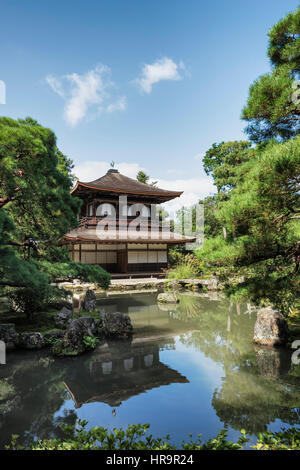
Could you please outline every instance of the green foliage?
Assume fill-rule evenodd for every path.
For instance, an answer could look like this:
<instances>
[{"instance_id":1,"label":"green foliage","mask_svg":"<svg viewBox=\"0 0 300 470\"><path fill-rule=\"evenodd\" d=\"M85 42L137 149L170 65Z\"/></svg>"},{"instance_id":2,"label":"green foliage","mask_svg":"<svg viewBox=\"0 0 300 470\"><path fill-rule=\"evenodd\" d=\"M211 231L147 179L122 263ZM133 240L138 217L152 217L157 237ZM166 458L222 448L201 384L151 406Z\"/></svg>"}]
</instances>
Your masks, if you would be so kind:
<instances>
[{"instance_id":1,"label":"green foliage","mask_svg":"<svg viewBox=\"0 0 300 470\"><path fill-rule=\"evenodd\" d=\"M139 182L146 184L148 184L149 178L150 178L147 174L142 171L139 171L136 178Z\"/></svg>"},{"instance_id":2,"label":"green foliage","mask_svg":"<svg viewBox=\"0 0 300 470\"><path fill-rule=\"evenodd\" d=\"M262 142L271 138L288 139L294 137L298 134L300 129L299 125L300 107L298 98L298 104L291 98L295 90L292 86L300 71L299 49L300 41L299 35L300 31L300 7L294 13L290 13L283 19L273 26L269 33L269 42L268 55L273 66L273 71L260 77L250 86L248 101L242 112L242 118L249 122L248 126L246 129L250 139L256 142ZM300 90L298 90L297 95L299 99Z\"/></svg>"},{"instance_id":3,"label":"green foliage","mask_svg":"<svg viewBox=\"0 0 300 470\"><path fill-rule=\"evenodd\" d=\"M240 242L239 240L236 240L236 244L233 245L225 240L223 236L217 236L217 237L205 240L204 244L202 248L197 250L196 253L202 262L203 266L207 270L210 268L216 268L226 265L230 265L234 264L237 260L237 256L238 246Z\"/></svg>"},{"instance_id":4,"label":"green foliage","mask_svg":"<svg viewBox=\"0 0 300 470\"><path fill-rule=\"evenodd\" d=\"M222 226L220 222L217 217L218 205L219 198L217 194L213 196L209 196L205 198L202 202L204 206L204 239L206 240L212 237L216 237L222 233Z\"/></svg>"},{"instance_id":5,"label":"green foliage","mask_svg":"<svg viewBox=\"0 0 300 470\"><path fill-rule=\"evenodd\" d=\"M91 350L95 349L98 344L99 344L99 340L97 337L91 336L85 336L83 339L84 347L85 345L86 350Z\"/></svg>"},{"instance_id":6,"label":"green foliage","mask_svg":"<svg viewBox=\"0 0 300 470\"><path fill-rule=\"evenodd\" d=\"M297 135L300 129L299 124L300 109L298 105L293 102L292 96L295 91L293 87L294 79L288 67L284 65L276 68L272 73L265 74L256 80L250 87L248 101L242 112L242 119L248 121L249 123L246 129L250 139L255 142L261 142L273 138L288 139Z\"/></svg>"},{"instance_id":7,"label":"green foliage","mask_svg":"<svg viewBox=\"0 0 300 470\"><path fill-rule=\"evenodd\" d=\"M32 287L19 288L15 289L13 288L9 288L6 290L6 294L8 297L11 310L18 312L24 312L29 319L35 311L36 312L44 310L51 301L55 298L61 298L64 296L64 292L54 288L50 285L46 276L42 277L41 276L42 282L38 282L36 281Z\"/></svg>"},{"instance_id":8,"label":"green foliage","mask_svg":"<svg viewBox=\"0 0 300 470\"><path fill-rule=\"evenodd\" d=\"M31 237L42 242L51 240L55 241L72 226L76 225L76 217L78 210L79 201L69 193L72 186L72 179L69 175L70 166L69 160L58 151L56 144L56 136L51 130L43 127L30 118L16 121L8 118L0 118L0 164L1 186L1 207L5 207L8 214L15 223L16 238L24 241L24 236Z\"/></svg>"},{"instance_id":9,"label":"green foliage","mask_svg":"<svg viewBox=\"0 0 300 470\"><path fill-rule=\"evenodd\" d=\"M244 444L250 440L247 436L245 431L241 429L241 435L235 443L227 439L228 430L221 430L216 437L202 443L201 434L194 440L191 438L189 442L182 442L181 446L175 446L170 443L170 437L162 438L156 438L149 434L148 435L149 425L129 425L126 430L114 428L112 432L105 428L96 426L86 431L87 421L83 420L79 420L78 425L62 426L65 434L65 439L46 439L33 442L29 447L25 448L18 444L18 436L13 434L11 444L5 449L10 450L22 450L26 449L35 450L144 450L176 450L180 449L187 450L238 450L242 449ZM259 435L257 442L253 447L257 450L300 450L300 429L293 428L279 433L264 433Z\"/></svg>"},{"instance_id":10,"label":"green foliage","mask_svg":"<svg viewBox=\"0 0 300 470\"><path fill-rule=\"evenodd\" d=\"M179 244L181 245L171 245L168 252L168 265L172 267L176 266L176 265L180 260L182 256L183 253L185 253L185 249L183 245Z\"/></svg>"},{"instance_id":11,"label":"green foliage","mask_svg":"<svg viewBox=\"0 0 300 470\"><path fill-rule=\"evenodd\" d=\"M264 152L258 154L256 158L246 163L243 169L248 176L236 188L232 190L230 199L222 203L218 216L220 220L232 234L234 240L238 237L239 245L243 236L241 245L243 252L240 251L240 262L247 263L256 260L273 258L277 255L284 255L287 249L299 239L299 224L295 222L296 213L300 205L299 184L298 180L300 171L300 136L295 139L282 144L270 143Z\"/></svg>"},{"instance_id":12,"label":"green foliage","mask_svg":"<svg viewBox=\"0 0 300 470\"><path fill-rule=\"evenodd\" d=\"M179 254L177 258L177 264L172 268L168 271L167 275L170 280L190 279L198 277L201 272L201 263L197 257L190 253L191 254Z\"/></svg>"},{"instance_id":13,"label":"green foliage","mask_svg":"<svg viewBox=\"0 0 300 470\"><path fill-rule=\"evenodd\" d=\"M95 283L102 287L102 288L107 289L110 283L111 275L99 266L90 264L79 263L69 260L68 262L54 263L45 260L39 263L39 268L47 274L48 278L52 281L59 279L63 280L67 280L78 279L87 282Z\"/></svg>"},{"instance_id":14,"label":"green foliage","mask_svg":"<svg viewBox=\"0 0 300 470\"><path fill-rule=\"evenodd\" d=\"M278 432L267 432L258 434L258 437L256 445L252 447L256 450L300 450L300 432L299 428L292 428Z\"/></svg>"},{"instance_id":15,"label":"green foliage","mask_svg":"<svg viewBox=\"0 0 300 470\"><path fill-rule=\"evenodd\" d=\"M300 31L300 7L295 12L287 15L272 27L268 34L269 38L269 42L268 55L274 67L286 64L290 66L291 70L300 72L300 39L299 35Z\"/></svg>"},{"instance_id":16,"label":"green foliage","mask_svg":"<svg viewBox=\"0 0 300 470\"><path fill-rule=\"evenodd\" d=\"M149 182L150 176L145 173L146 172L140 171L139 171L136 178L139 182L146 184L149 184L151 186L156 186L157 182L158 181L155 181Z\"/></svg>"},{"instance_id":17,"label":"green foliage","mask_svg":"<svg viewBox=\"0 0 300 470\"><path fill-rule=\"evenodd\" d=\"M227 191L235 187L237 182L240 178L240 174L237 174L237 167L250 159L254 151L249 151L251 143L247 141L234 141L232 142L222 142L219 144L214 143L210 149L208 150L203 158L203 165L205 172L213 177L214 183L217 187L218 191Z\"/></svg>"},{"instance_id":18,"label":"green foliage","mask_svg":"<svg viewBox=\"0 0 300 470\"><path fill-rule=\"evenodd\" d=\"M0 380L0 402L2 402L6 400L11 396L14 394L15 390L13 386L5 379L1 379L3 380Z\"/></svg>"},{"instance_id":19,"label":"green foliage","mask_svg":"<svg viewBox=\"0 0 300 470\"><path fill-rule=\"evenodd\" d=\"M91 351L95 349L100 342L98 338L94 336L84 336L83 340L81 345L77 347L69 346L65 346L64 339L57 339L51 342L52 347L51 351L54 356L63 357L75 357L82 354L87 351Z\"/></svg>"},{"instance_id":20,"label":"green foliage","mask_svg":"<svg viewBox=\"0 0 300 470\"><path fill-rule=\"evenodd\" d=\"M268 52L273 68L271 72L258 78L250 88L248 101L241 116L249 122L247 130L250 139L258 144L255 149L250 148L249 142L232 142L215 144L207 151L203 161L205 171L213 177L218 190L212 205L205 214L208 218L205 222L205 242L203 248L197 252L205 271L210 272L217 272L225 283L226 291L234 298L248 297L254 302L264 305L272 304L286 314L297 305L299 293L300 235L299 217L300 207L300 154L299 119L300 113L299 100L294 99L294 82L300 70L299 58L300 8L288 15L274 26L269 33L269 47Z\"/></svg>"},{"instance_id":21,"label":"green foliage","mask_svg":"<svg viewBox=\"0 0 300 470\"><path fill-rule=\"evenodd\" d=\"M231 289L229 293L233 294L242 289L244 293L248 290L248 294L254 302L264 298L265 302L270 302L288 312L288 308L299 294L299 284L296 277L292 277L297 256L297 245L300 235L300 231L297 214L300 206L299 182L300 166L300 135L295 139L279 144L275 142L270 142L263 151L257 152L256 157L241 165L239 171L246 175L230 193L228 200L219 203L216 216L222 226L225 226L228 234L226 240L221 236L206 240L202 249L197 252L205 267L213 269L226 266L236 273L236 267L245 277L245 281Z\"/></svg>"},{"instance_id":22,"label":"green foliage","mask_svg":"<svg viewBox=\"0 0 300 470\"><path fill-rule=\"evenodd\" d=\"M64 426L64 430L67 436L65 440L53 439L38 441L32 444L28 449L37 450L175 450L178 448L169 442L169 435L164 438L156 438L148 434L149 425L143 425L139 424L133 425L129 425L125 430L121 428L119 429L114 428L112 432L105 428L101 427L94 427L86 431L87 421L80 420L77 427L73 426ZM183 442L181 448L185 450L237 450L241 449L243 444L248 441L243 431L241 436L236 443L227 440L227 431L224 430L219 433L216 438L208 440L206 443L202 443L200 435L195 441ZM18 436L13 434L11 445L6 448L10 450L24 450L24 447L18 445Z\"/></svg>"},{"instance_id":23,"label":"green foliage","mask_svg":"<svg viewBox=\"0 0 300 470\"><path fill-rule=\"evenodd\" d=\"M80 346L82 347L74 348L70 346L65 347L64 342L62 339L57 339L52 342L52 346L51 351L54 356L61 357L75 357L84 353L86 349L84 345Z\"/></svg>"},{"instance_id":24,"label":"green foliage","mask_svg":"<svg viewBox=\"0 0 300 470\"><path fill-rule=\"evenodd\" d=\"M85 265L71 261L65 250L56 246L60 237L68 230L77 225L77 216L81 202L69 193L75 177L71 172L73 167L72 161L60 152L56 145L56 135L49 129L45 128L32 119L18 120L1 117L0 122L0 287L6 287L6 293L17 310L22 310L28 314L35 310L42 310L50 299L58 293L50 286L50 282L63 278L69 279L76 278L95 283L107 288L111 277L102 269L96 266Z\"/></svg>"}]
</instances>

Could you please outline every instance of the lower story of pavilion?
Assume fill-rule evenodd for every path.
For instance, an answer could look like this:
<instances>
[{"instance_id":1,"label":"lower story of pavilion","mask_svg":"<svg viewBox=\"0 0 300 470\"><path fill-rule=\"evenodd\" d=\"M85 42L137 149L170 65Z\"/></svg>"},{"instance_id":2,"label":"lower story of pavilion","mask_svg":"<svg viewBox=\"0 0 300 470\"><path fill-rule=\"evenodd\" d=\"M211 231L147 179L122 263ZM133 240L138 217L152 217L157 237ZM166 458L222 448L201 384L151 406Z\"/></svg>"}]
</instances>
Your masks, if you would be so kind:
<instances>
[{"instance_id":1,"label":"lower story of pavilion","mask_svg":"<svg viewBox=\"0 0 300 470\"><path fill-rule=\"evenodd\" d=\"M168 266L168 243L115 243L93 242L75 242L64 244L69 252L70 257L73 261L98 265L102 267L108 272L114 274L129 274L140 273L147 274L162 273Z\"/></svg>"}]
</instances>

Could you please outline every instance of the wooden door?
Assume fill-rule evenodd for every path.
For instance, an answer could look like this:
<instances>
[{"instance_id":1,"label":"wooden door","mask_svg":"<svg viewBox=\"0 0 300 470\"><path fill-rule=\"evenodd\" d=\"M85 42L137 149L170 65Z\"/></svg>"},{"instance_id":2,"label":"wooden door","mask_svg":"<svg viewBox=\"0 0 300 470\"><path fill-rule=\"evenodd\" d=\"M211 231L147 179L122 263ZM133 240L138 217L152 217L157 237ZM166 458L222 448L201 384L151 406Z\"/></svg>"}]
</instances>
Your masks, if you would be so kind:
<instances>
[{"instance_id":1,"label":"wooden door","mask_svg":"<svg viewBox=\"0 0 300 470\"><path fill-rule=\"evenodd\" d=\"M117 266L118 272L122 273L126 273L127 271L127 250L121 250L117 252Z\"/></svg>"}]
</instances>

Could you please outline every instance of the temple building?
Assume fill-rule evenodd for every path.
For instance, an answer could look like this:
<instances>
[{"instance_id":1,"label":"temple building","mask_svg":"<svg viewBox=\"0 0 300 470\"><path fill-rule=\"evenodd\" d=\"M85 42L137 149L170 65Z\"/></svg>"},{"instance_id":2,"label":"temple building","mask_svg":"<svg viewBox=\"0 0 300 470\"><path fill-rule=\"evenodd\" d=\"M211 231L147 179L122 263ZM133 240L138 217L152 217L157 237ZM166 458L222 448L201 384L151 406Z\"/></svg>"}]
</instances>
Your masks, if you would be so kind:
<instances>
[{"instance_id":1,"label":"temple building","mask_svg":"<svg viewBox=\"0 0 300 470\"><path fill-rule=\"evenodd\" d=\"M111 168L104 176L91 182L82 182L78 181L72 191L73 195L80 198L83 202L80 211L78 227L65 234L61 241L67 248L72 260L83 263L98 264L110 273L136 275L147 275L161 273L168 265L168 247L173 244L182 244L195 241L194 238L184 236L173 232L163 224L161 218L157 216L157 206L180 196L183 192L164 190L138 181L123 175L117 169Z\"/></svg>"}]
</instances>

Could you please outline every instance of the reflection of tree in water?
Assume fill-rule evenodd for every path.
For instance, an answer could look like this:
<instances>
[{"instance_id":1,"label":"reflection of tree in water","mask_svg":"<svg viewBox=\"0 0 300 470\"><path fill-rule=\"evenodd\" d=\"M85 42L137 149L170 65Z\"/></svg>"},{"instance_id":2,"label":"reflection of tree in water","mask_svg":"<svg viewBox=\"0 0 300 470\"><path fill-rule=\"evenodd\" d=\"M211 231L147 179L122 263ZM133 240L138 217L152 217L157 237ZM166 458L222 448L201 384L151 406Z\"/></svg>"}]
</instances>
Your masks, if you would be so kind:
<instances>
[{"instance_id":1,"label":"reflection of tree in water","mask_svg":"<svg viewBox=\"0 0 300 470\"><path fill-rule=\"evenodd\" d=\"M188 346L192 346L223 367L225 375L222 379L222 386L214 392L212 404L218 416L224 424L239 430L243 428L249 432L256 433L266 430L268 425L277 418L290 425L300 424L300 366L290 365L291 352L282 348L278 349L257 347L252 344L252 339L255 316L247 305L233 305L229 302L220 302L214 309L213 313L202 305L199 322L199 330L181 336L181 341Z\"/></svg>"},{"instance_id":2,"label":"reflection of tree in water","mask_svg":"<svg viewBox=\"0 0 300 470\"><path fill-rule=\"evenodd\" d=\"M191 295L190 302L194 302L195 306L198 306L198 316L197 331L192 332L181 336L181 341L186 345L198 349L208 357L226 368L227 364L238 365L241 356L250 353L253 349L251 342L253 334L253 329L255 321L255 315L249 316L249 314L241 313L246 311L246 305L232 305L229 301L213 302L213 308L212 303L209 299L202 299L200 303L198 298Z\"/></svg>"},{"instance_id":3,"label":"reflection of tree in water","mask_svg":"<svg viewBox=\"0 0 300 470\"><path fill-rule=\"evenodd\" d=\"M221 420L226 424L238 429L244 428L249 432L256 433L266 430L268 425L277 419L281 420L285 423L292 425L299 424L300 416L300 382L299 377L294 377L289 373L284 376L284 363L287 363L286 351L269 351L269 363L275 367L272 371L272 366L267 367L267 372L264 368L257 370L256 366L258 362L254 352L252 359L243 360L237 369L231 369L227 368L226 375L222 380L222 386L214 392L212 404ZM278 355L274 362L273 354ZM268 361L267 356L264 361ZM291 370L296 366L292 366Z\"/></svg>"},{"instance_id":4,"label":"reflection of tree in water","mask_svg":"<svg viewBox=\"0 0 300 470\"><path fill-rule=\"evenodd\" d=\"M76 415L74 411L65 412L63 416L54 417L55 413L61 408L67 396L62 380L64 373L64 367L53 362L38 362L42 354L30 352L22 357L20 353L10 355L9 364L0 370L0 390L4 383L9 394L0 396L0 448L9 443L12 434L19 434L21 444L27 444L36 438L62 437L61 424L74 424L76 420Z\"/></svg>"}]
</instances>

